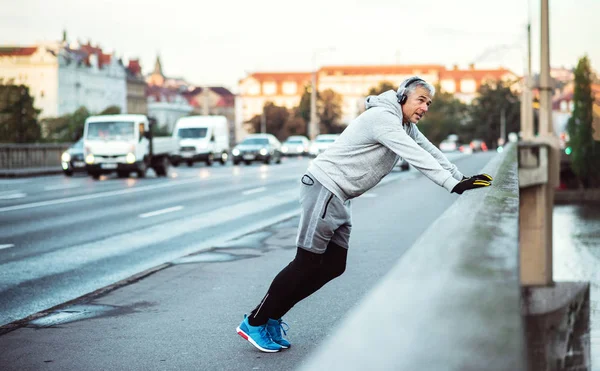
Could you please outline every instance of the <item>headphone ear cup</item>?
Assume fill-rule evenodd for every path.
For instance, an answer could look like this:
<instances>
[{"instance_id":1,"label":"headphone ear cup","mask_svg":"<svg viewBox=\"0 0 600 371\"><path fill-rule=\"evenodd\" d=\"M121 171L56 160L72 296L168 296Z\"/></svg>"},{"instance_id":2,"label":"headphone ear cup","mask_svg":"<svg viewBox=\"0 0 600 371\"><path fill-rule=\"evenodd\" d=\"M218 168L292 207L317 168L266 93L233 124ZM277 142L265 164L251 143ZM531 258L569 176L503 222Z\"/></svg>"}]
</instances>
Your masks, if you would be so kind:
<instances>
[{"instance_id":1,"label":"headphone ear cup","mask_svg":"<svg viewBox=\"0 0 600 371\"><path fill-rule=\"evenodd\" d=\"M405 103L407 99L406 93L405 95L406 90L404 87L398 94L398 100L401 105Z\"/></svg>"}]
</instances>

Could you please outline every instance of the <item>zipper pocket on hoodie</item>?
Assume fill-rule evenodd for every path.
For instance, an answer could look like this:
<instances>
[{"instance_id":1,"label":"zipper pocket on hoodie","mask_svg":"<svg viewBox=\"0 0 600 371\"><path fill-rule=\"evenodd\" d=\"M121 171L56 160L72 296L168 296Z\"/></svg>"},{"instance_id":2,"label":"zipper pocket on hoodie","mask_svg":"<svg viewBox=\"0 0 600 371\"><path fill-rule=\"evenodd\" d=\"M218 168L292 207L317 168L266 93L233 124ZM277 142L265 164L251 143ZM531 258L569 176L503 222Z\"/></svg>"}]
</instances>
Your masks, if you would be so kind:
<instances>
[{"instance_id":1,"label":"zipper pocket on hoodie","mask_svg":"<svg viewBox=\"0 0 600 371\"><path fill-rule=\"evenodd\" d=\"M327 201L323 212L322 219L324 219L326 215L327 209L334 195L332 193Z\"/></svg>"}]
</instances>

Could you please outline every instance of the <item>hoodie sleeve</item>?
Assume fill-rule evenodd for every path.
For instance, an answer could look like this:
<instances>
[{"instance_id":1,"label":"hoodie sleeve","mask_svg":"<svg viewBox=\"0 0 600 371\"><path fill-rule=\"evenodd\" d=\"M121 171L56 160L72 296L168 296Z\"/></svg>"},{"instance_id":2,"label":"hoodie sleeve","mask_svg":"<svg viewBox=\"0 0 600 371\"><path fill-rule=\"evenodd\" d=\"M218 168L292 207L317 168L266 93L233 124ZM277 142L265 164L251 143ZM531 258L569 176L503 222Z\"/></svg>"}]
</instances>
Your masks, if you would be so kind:
<instances>
[{"instance_id":1,"label":"hoodie sleeve","mask_svg":"<svg viewBox=\"0 0 600 371\"><path fill-rule=\"evenodd\" d=\"M401 157L435 183L445 188L450 192L458 182L450 171L443 168L437 160L428 152L424 149L403 130L402 125L398 125L397 118L396 119L395 125L381 125L386 128L377 132L375 136L377 141L391 150Z\"/></svg>"},{"instance_id":2,"label":"hoodie sleeve","mask_svg":"<svg viewBox=\"0 0 600 371\"><path fill-rule=\"evenodd\" d=\"M431 155L441 166L443 168L449 171L455 179L459 180L459 181L463 179L463 175L454 164L450 162L446 156L434 145L422 134L414 124L411 124L412 128L415 134L414 138L417 144Z\"/></svg>"}]
</instances>

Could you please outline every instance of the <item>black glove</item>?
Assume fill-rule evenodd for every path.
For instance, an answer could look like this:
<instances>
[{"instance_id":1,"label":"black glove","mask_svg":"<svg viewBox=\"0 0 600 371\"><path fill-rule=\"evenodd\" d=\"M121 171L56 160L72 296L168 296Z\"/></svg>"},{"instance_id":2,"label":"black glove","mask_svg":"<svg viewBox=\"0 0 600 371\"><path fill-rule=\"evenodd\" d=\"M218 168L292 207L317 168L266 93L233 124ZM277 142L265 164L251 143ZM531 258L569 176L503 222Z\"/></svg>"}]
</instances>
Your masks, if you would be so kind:
<instances>
[{"instance_id":1,"label":"black glove","mask_svg":"<svg viewBox=\"0 0 600 371\"><path fill-rule=\"evenodd\" d=\"M453 193L462 194L465 190L469 190L484 187L491 186L492 184L490 181L478 179L475 178L476 176L470 178L464 179L457 184L451 191Z\"/></svg>"},{"instance_id":2,"label":"black glove","mask_svg":"<svg viewBox=\"0 0 600 371\"><path fill-rule=\"evenodd\" d=\"M472 179L476 179L480 180L489 181L489 182L493 181L493 177L487 174L483 173L482 174L478 174L470 177L463 176L463 178L462 180Z\"/></svg>"}]
</instances>

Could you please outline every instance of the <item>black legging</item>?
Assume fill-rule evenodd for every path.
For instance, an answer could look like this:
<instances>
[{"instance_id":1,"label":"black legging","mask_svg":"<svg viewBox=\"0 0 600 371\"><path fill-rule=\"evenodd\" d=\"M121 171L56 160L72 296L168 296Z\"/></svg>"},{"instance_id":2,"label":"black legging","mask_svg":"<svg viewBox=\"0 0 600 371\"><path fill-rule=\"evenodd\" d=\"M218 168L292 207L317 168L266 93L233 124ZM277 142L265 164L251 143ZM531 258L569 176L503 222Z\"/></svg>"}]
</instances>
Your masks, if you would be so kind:
<instances>
[{"instance_id":1,"label":"black legging","mask_svg":"<svg viewBox=\"0 0 600 371\"><path fill-rule=\"evenodd\" d=\"M277 274L264 298L251 313L248 320L250 325L257 326L265 324L270 319L279 319L285 314L297 303L318 290L329 281L339 276L345 271L347 255L347 249L330 242L324 254L316 254L300 248L297 249L296 257L282 270Z\"/></svg>"}]
</instances>

